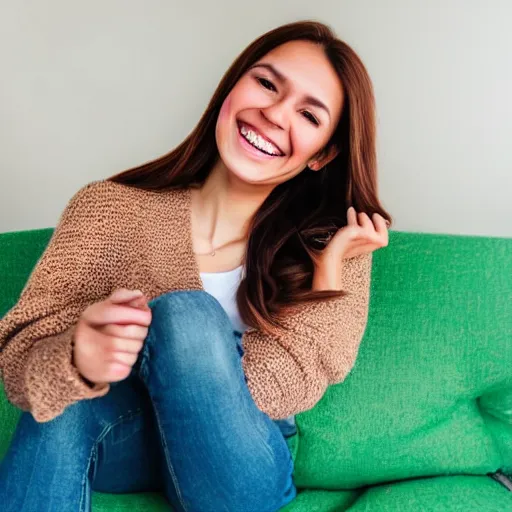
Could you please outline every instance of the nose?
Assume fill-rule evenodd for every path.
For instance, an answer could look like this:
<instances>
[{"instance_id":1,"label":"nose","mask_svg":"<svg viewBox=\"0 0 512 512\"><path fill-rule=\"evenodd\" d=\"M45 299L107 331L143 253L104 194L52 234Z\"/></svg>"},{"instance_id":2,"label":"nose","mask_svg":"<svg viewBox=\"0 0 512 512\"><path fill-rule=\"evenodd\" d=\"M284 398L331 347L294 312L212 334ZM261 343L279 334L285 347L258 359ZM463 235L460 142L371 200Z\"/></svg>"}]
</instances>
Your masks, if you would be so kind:
<instances>
[{"instance_id":1,"label":"nose","mask_svg":"<svg viewBox=\"0 0 512 512\"><path fill-rule=\"evenodd\" d=\"M274 103L264 108L260 109L261 116L274 127L279 129L284 130L288 128L289 119L288 106L285 101L279 101Z\"/></svg>"}]
</instances>

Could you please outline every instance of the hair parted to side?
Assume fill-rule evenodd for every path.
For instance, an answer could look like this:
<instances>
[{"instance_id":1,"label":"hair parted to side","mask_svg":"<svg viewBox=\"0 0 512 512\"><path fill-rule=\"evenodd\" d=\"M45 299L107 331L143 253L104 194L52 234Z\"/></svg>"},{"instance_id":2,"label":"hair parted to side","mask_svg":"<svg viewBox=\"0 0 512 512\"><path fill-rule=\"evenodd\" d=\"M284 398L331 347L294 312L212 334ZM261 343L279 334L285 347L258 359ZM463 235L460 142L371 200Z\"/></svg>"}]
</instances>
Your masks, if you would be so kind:
<instances>
[{"instance_id":1,"label":"hair parted to side","mask_svg":"<svg viewBox=\"0 0 512 512\"><path fill-rule=\"evenodd\" d=\"M328 145L335 144L340 153L318 173L307 169L275 188L254 216L245 259L245 277L240 286L237 298L241 316L248 325L270 332L280 325L279 316L286 308L311 300L327 299L341 295L345 292L312 292L313 265L310 254L311 249L320 249L318 240L328 237L339 228L347 224L346 212L350 206L369 215L380 214L391 224L392 218L379 203L377 185L375 102L372 83L363 63L351 47L337 38L329 27L319 22L305 21L281 26L259 37L242 52L224 75L199 122L190 134L180 145L164 156L111 177L110 181L148 190L165 190L203 183L219 157L215 135L216 122L223 102L242 75L256 62L273 49L285 43L297 40L306 40L321 46L340 79L344 94L344 105L339 123Z\"/></svg>"}]
</instances>

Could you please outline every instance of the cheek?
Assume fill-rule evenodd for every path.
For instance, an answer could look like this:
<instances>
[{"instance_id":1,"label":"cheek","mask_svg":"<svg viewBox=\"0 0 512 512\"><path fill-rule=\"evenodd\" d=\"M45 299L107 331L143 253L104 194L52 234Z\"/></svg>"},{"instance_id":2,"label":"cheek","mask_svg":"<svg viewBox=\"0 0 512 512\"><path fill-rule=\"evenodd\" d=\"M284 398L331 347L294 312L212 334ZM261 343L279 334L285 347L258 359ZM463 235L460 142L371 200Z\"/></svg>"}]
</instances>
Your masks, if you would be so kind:
<instances>
[{"instance_id":1,"label":"cheek","mask_svg":"<svg viewBox=\"0 0 512 512\"><path fill-rule=\"evenodd\" d=\"M306 127L301 129L295 129L292 136L293 154L293 158L301 162L305 162L320 151L322 148L322 141L317 133L311 132L311 130Z\"/></svg>"},{"instance_id":2,"label":"cheek","mask_svg":"<svg viewBox=\"0 0 512 512\"><path fill-rule=\"evenodd\" d=\"M293 150L293 154L292 158L297 161L298 165L306 163L324 149L332 136L332 132L324 126L317 128L304 122L300 119L294 119L290 134Z\"/></svg>"},{"instance_id":3,"label":"cheek","mask_svg":"<svg viewBox=\"0 0 512 512\"><path fill-rule=\"evenodd\" d=\"M219 121L222 121L226 119L229 115L231 110L231 106L232 100L231 95L228 95L228 96L225 100L220 110L219 115Z\"/></svg>"},{"instance_id":4,"label":"cheek","mask_svg":"<svg viewBox=\"0 0 512 512\"><path fill-rule=\"evenodd\" d=\"M216 127L216 137L218 146L223 146L228 139L231 128L231 124L233 101L231 93L225 100L222 105L217 118Z\"/></svg>"},{"instance_id":5,"label":"cheek","mask_svg":"<svg viewBox=\"0 0 512 512\"><path fill-rule=\"evenodd\" d=\"M264 91L261 86L258 86L250 77L245 77L240 80L231 91L226 101L229 99L229 109L231 114L235 116L244 111L263 107L267 105L269 101L268 95Z\"/></svg>"}]
</instances>

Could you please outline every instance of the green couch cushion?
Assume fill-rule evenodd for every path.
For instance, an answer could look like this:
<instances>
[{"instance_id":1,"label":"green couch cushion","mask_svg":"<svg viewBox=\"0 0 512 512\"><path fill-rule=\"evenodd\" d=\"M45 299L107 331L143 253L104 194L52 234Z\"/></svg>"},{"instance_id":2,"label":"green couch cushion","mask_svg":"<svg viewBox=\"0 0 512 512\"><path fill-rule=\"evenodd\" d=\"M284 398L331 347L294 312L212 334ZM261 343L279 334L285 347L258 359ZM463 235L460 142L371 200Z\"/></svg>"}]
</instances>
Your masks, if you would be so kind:
<instances>
[{"instance_id":1,"label":"green couch cushion","mask_svg":"<svg viewBox=\"0 0 512 512\"><path fill-rule=\"evenodd\" d=\"M92 497L92 512L169 512L172 510L167 501L162 493L156 493L152 492L140 493L110 494L93 492Z\"/></svg>"},{"instance_id":2,"label":"green couch cushion","mask_svg":"<svg viewBox=\"0 0 512 512\"><path fill-rule=\"evenodd\" d=\"M498 483L487 477L467 476L453 476L422 479L372 487L358 491L338 491L308 490L301 492L291 504L283 508L281 512L439 512L503 512L512 510L512 493L508 492ZM130 512L134 510L141 512L168 512L169 508L161 494L147 493L116 495L95 493L93 497L93 512Z\"/></svg>"},{"instance_id":3,"label":"green couch cushion","mask_svg":"<svg viewBox=\"0 0 512 512\"><path fill-rule=\"evenodd\" d=\"M29 275L48 243L54 229L46 229L6 233L0 234L0 291L0 319L15 304L27 280ZM3 386L0 381L0 460L2 459L8 447L20 414L19 410L8 403L3 392Z\"/></svg>"},{"instance_id":4,"label":"green couch cushion","mask_svg":"<svg viewBox=\"0 0 512 512\"><path fill-rule=\"evenodd\" d=\"M453 476L421 479L376 486L357 491L336 491L308 490L301 492L291 504L281 510L281 512L408 512L503 512L512 509L512 493L506 492L502 486L488 477L466 476ZM134 510L141 512L169 512L169 506L161 494L151 493L127 494L121 495L93 493L93 512L130 512Z\"/></svg>"},{"instance_id":5,"label":"green couch cushion","mask_svg":"<svg viewBox=\"0 0 512 512\"><path fill-rule=\"evenodd\" d=\"M369 321L354 369L343 383L331 387L316 408L296 416L299 435L296 459L295 481L301 488L348 489L370 484L414 477L447 474L485 474L501 468L512 470L511 386L512 382L512 239L420 234L392 232L389 247L374 254Z\"/></svg>"},{"instance_id":6,"label":"green couch cushion","mask_svg":"<svg viewBox=\"0 0 512 512\"><path fill-rule=\"evenodd\" d=\"M3 385L0 381L0 456L0 461L2 460L8 448L18 420L20 415L20 410L8 403L4 393Z\"/></svg>"},{"instance_id":7,"label":"green couch cushion","mask_svg":"<svg viewBox=\"0 0 512 512\"><path fill-rule=\"evenodd\" d=\"M370 488L359 497L355 503L345 510L352 512L504 512L512 510L512 493L490 478L483 476L450 476L399 482L389 485L383 485Z\"/></svg>"}]
</instances>

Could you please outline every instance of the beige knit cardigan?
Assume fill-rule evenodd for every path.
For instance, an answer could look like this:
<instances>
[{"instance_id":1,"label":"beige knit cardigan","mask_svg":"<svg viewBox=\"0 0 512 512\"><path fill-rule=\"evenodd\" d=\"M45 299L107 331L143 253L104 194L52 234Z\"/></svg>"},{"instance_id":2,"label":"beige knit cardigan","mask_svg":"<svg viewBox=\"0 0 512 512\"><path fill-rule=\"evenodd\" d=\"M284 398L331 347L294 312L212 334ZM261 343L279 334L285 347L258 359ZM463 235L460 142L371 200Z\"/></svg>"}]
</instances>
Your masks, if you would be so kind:
<instances>
[{"instance_id":1,"label":"beige knit cardigan","mask_svg":"<svg viewBox=\"0 0 512 512\"><path fill-rule=\"evenodd\" d=\"M71 362L73 332L78 319L88 305L106 298L115 288L141 289L150 300L171 290L203 290L198 267L192 249L190 214L190 189L163 191L147 191L103 180L90 183L79 190L68 203L46 249L35 266L16 304L0 321L0 373L9 402L32 414L38 422L49 421L62 413L65 407L77 401L103 396L109 391L109 385L89 387ZM244 353L242 362L249 389L258 407L275 420L312 408L319 401L329 384L341 382L353 367L367 322L371 267L371 254L344 260L342 279L346 296L323 302L315 302L299 306L283 319L284 328L272 335L251 328L243 334Z\"/></svg>"}]
</instances>

